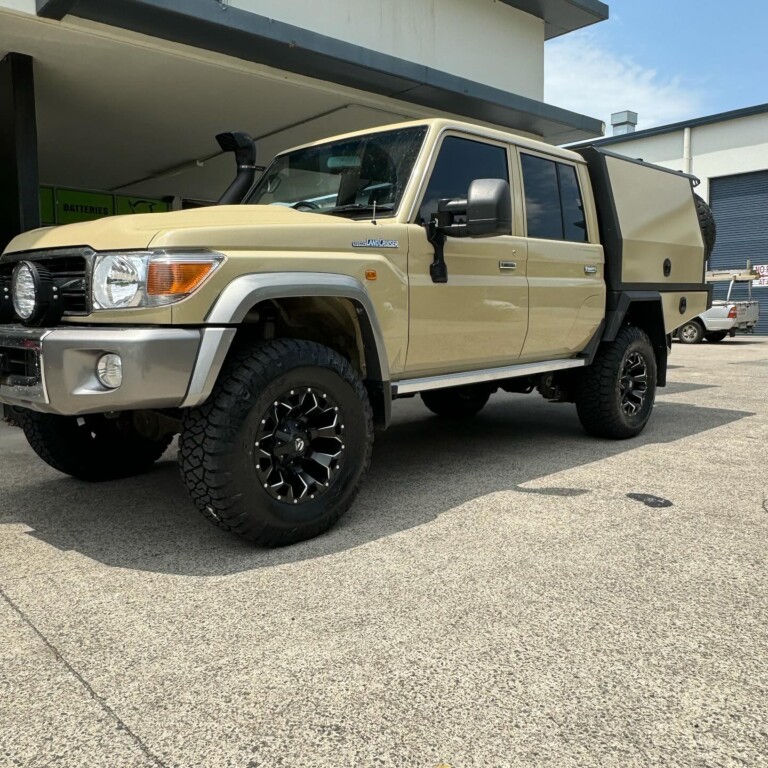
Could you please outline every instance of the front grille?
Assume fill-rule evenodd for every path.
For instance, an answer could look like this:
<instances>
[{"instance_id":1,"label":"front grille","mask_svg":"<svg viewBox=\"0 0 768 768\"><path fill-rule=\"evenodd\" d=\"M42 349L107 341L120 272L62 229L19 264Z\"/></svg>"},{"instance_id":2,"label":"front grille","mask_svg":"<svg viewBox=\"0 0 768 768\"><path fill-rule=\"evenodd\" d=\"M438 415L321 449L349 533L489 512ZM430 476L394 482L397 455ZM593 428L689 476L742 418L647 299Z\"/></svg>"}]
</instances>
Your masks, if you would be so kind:
<instances>
[{"instance_id":1,"label":"front grille","mask_svg":"<svg viewBox=\"0 0 768 768\"><path fill-rule=\"evenodd\" d=\"M51 273L62 298L65 315L85 315L89 313L89 307L87 285L87 260L85 256L69 251L55 256L55 252L15 254L8 256L0 265L0 296L6 293L10 296L12 276L16 265L19 261L26 260L43 266Z\"/></svg>"},{"instance_id":2,"label":"front grille","mask_svg":"<svg viewBox=\"0 0 768 768\"><path fill-rule=\"evenodd\" d=\"M36 349L15 346L11 347L0 346L0 384L8 386L32 386L40 382L39 356Z\"/></svg>"}]
</instances>

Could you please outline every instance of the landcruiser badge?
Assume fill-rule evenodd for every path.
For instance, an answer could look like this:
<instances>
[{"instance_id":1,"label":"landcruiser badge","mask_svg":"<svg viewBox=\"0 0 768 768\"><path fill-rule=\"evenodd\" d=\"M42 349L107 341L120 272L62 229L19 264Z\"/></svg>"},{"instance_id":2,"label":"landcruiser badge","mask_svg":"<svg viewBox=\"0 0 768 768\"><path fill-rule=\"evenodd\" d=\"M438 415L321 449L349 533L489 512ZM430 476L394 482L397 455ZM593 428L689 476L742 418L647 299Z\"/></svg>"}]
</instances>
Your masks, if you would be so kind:
<instances>
[{"instance_id":1,"label":"landcruiser badge","mask_svg":"<svg viewBox=\"0 0 768 768\"><path fill-rule=\"evenodd\" d=\"M395 240L370 239L362 241L352 241L352 247L359 248L389 248L394 249L399 248L399 241Z\"/></svg>"}]
</instances>

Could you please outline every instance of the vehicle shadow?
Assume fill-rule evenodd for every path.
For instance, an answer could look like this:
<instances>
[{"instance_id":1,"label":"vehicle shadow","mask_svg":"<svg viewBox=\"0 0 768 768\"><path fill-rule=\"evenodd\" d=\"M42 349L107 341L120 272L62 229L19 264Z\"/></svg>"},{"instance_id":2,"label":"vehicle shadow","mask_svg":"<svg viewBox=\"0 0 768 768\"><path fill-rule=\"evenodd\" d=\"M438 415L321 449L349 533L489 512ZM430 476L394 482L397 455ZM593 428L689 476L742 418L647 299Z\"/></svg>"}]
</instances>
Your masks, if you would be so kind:
<instances>
[{"instance_id":1,"label":"vehicle shadow","mask_svg":"<svg viewBox=\"0 0 768 768\"><path fill-rule=\"evenodd\" d=\"M665 387L661 392L661 395L674 395L688 393L695 391L699 391L707 389L719 388L719 385L707 384L700 384L688 382L668 382Z\"/></svg>"},{"instance_id":2,"label":"vehicle shadow","mask_svg":"<svg viewBox=\"0 0 768 768\"><path fill-rule=\"evenodd\" d=\"M700 407L685 403L661 402L645 433L633 440L616 442L591 438L582 433L573 406L549 404L537 398L497 394L482 413L470 421L452 422L433 417L417 399L396 403L395 422L388 431L377 435L372 467L361 494L352 509L332 531L314 540L278 550L259 549L211 526L191 507L171 453L148 475L124 481L88 485L63 476L52 480L48 470L41 470L45 480L30 478L0 492L0 523L21 523L33 529L27 534L63 551L71 550L110 566L181 575L219 576L339 553L429 522L463 503L498 491L515 489L529 493L576 496L591 489L518 489L520 484L649 445L679 440L755 415L744 411ZM19 450L3 456L20 477L37 458L19 442Z\"/></svg>"}]
</instances>

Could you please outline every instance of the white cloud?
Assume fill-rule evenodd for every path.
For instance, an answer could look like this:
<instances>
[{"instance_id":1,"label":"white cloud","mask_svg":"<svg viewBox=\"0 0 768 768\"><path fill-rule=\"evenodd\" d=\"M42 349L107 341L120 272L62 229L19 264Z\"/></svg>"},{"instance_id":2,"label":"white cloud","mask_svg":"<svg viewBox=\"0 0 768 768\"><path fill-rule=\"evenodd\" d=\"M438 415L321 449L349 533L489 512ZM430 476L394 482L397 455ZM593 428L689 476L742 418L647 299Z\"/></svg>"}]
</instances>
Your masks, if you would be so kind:
<instances>
[{"instance_id":1,"label":"white cloud","mask_svg":"<svg viewBox=\"0 0 768 768\"><path fill-rule=\"evenodd\" d=\"M606 134L611 135L610 114L631 109L639 114L638 130L675 122L702 115L704 96L696 87L678 76L663 75L654 69L644 67L631 59L602 48L591 33L587 32L560 38L547 44L545 64L545 102L601 119L606 123Z\"/></svg>"}]
</instances>

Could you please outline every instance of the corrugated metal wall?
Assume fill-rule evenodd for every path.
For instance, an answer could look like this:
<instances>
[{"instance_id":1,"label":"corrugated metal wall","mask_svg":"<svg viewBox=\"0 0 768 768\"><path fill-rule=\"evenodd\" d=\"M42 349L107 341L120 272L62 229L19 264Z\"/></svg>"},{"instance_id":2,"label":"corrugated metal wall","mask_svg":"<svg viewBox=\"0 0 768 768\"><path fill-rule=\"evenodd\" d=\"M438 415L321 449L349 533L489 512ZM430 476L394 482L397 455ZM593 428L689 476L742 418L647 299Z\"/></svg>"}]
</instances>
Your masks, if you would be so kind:
<instances>
[{"instance_id":1,"label":"corrugated metal wall","mask_svg":"<svg viewBox=\"0 0 768 768\"><path fill-rule=\"evenodd\" d=\"M744 268L748 259L752 265L768 264L768 170L752 173L710 179L710 202L717 224L717 243L709 263L709 269L721 269ZM760 301L760 320L754 332L768 336L768 287L752 287L752 297ZM748 285L734 286L731 299L748 299ZM714 299L725 299L728 288L728 283L716 283L714 289Z\"/></svg>"}]
</instances>

